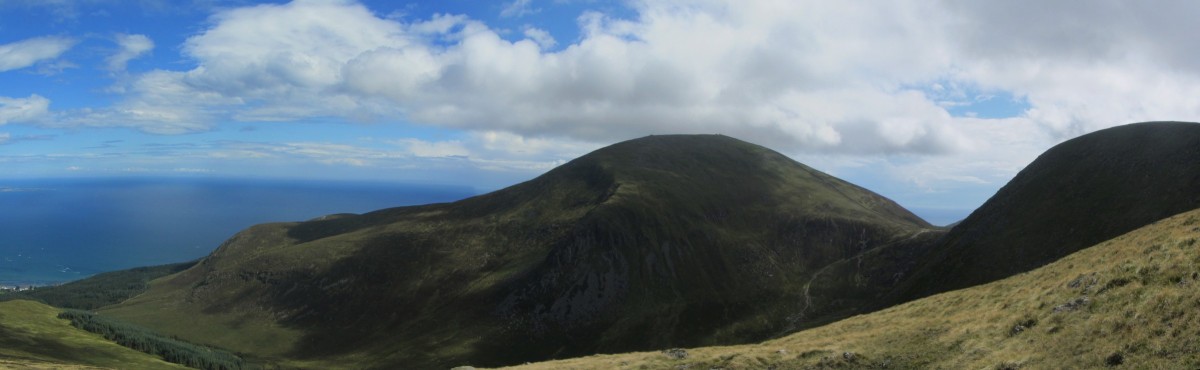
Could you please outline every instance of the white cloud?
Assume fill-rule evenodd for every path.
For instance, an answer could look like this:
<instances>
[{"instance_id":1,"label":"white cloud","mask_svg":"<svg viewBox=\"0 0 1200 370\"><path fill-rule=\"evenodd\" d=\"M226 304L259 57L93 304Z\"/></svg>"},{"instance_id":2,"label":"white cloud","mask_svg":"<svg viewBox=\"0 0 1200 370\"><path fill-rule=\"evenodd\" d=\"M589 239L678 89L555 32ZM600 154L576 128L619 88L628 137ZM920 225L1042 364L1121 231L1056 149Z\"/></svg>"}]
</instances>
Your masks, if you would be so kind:
<instances>
[{"instance_id":1,"label":"white cloud","mask_svg":"<svg viewBox=\"0 0 1200 370\"><path fill-rule=\"evenodd\" d=\"M421 157L465 157L470 156L470 151L465 147L461 141L454 140L448 141L428 141L410 138L408 139L401 139L393 141L394 144L404 147L414 156Z\"/></svg>"},{"instance_id":2,"label":"white cloud","mask_svg":"<svg viewBox=\"0 0 1200 370\"><path fill-rule=\"evenodd\" d=\"M513 0L505 5L501 11L500 16L505 18L514 17L521 17L539 12L538 10L532 7L532 0Z\"/></svg>"},{"instance_id":3,"label":"white cloud","mask_svg":"<svg viewBox=\"0 0 1200 370\"><path fill-rule=\"evenodd\" d=\"M124 71L128 62L145 54L152 50L155 46L153 41L148 36L137 34L120 34L116 36L116 42L120 48L116 53L110 56L107 60L107 66L110 71Z\"/></svg>"},{"instance_id":4,"label":"white cloud","mask_svg":"<svg viewBox=\"0 0 1200 370\"><path fill-rule=\"evenodd\" d=\"M70 38L51 36L47 36L28 39L12 43L0 45L0 72L28 67L42 61L58 58L62 54L75 45L76 41Z\"/></svg>"},{"instance_id":5,"label":"white cloud","mask_svg":"<svg viewBox=\"0 0 1200 370\"><path fill-rule=\"evenodd\" d=\"M546 31L535 27L527 27L523 32L525 37L533 41L543 49L549 49L554 47L557 43L553 36Z\"/></svg>"},{"instance_id":6,"label":"white cloud","mask_svg":"<svg viewBox=\"0 0 1200 370\"><path fill-rule=\"evenodd\" d=\"M184 53L198 62L199 66L189 71L156 70L140 75L119 90L127 91L129 98L108 109L76 112L62 124L133 127L150 133L175 134L209 130L219 121L288 121L330 116L369 119L400 114L394 109L376 102L363 102L353 96L338 92L343 69L348 60L376 48L387 46L403 46L410 42L397 22L376 17L362 5L347 1L307 0L281 5L270 4L230 9L212 16L212 28L187 40L183 46Z\"/></svg>"},{"instance_id":7,"label":"white cloud","mask_svg":"<svg viewBox=\"0 0 1200 370\"><path fill-rule=\"evenodd\" d=\"M910 75L891 68L917 65L901 53L889 60L876 60L875 49L833 50L841 58L826 61L835 45L796 45L793 35L811 31L796 27L798 17L812 20L809 28L818 29L823 15L754 5L735 7L741 12L719 13L717 7L693 9L647 5L637 23L590 14L581 18L586 38L557 52L543 52L534 43L504 41L496 32L464 20L460 42L446 48L413 47L376 49L366 58L352 60L346 70L347 90L374 97L386 97L403 106L410 119L420 122L480 130L501 130L526 135L553 135L603 142L656 133L725 133L770 145L847 152L947 152L969 145L951 124L945 110L915 92L900 87ZM866 13L871 23L892 24L892 9ZM934 62L919 66L932 75L939 70ZM887 77L881 81L867 79L862 70ZM914 20L914 27L928 27Z\"/></svg>"},{"instance_id":8,"label":"white cloud","mask_svg":"<svg viewBox=\"0 0 1200 370\"><path fill-rule=\"evenodd\" d=\"M187 72L160 71L146 75L137 84L179 92L163 94L144 89L123 104L118 125L135 124L147 131L166 133L205 129L222 117L245 121L291 120L328 116L365 120L401 116L418 123L481 131L502 131L529 137L557 136L592 142L608 142L655 133L723 133L778 147L854 153L902 152L947 153L969 145L941 106L902 85L915 75L907 67L936 77L943 63L914 58L909 54L943 54L934 47L889 46L896 53L885 59L873 44L844 48L840 39L797 42L796 34L865 36L912 27L919 36L934 26L916 16L920 8L875 9L867 6L850 12L875 28L835 32L824 27L826 16L845 10L763 4L729 7L716 3L677 5L665 2L640 4L638 21L611 19L593 12L580 19L585 36L581 41L553 53L543 50L554 40L541 30L530 28L526 39L510 43L484 24L458 16L439 16L426 21L403 23L378 17L359 4L350 2L299 1L284 5L262 5L231 10L214 15L212 28L188 40L184 49L200 66Z\"/></svg>"},{"instance_id":9,"label":"white cloud","mask_svg":"<svg viewBox=\"0 0 1200 370\"><path fill-rule=\"evenodd\" d=\"M523 159L540 158L544 161L556 159L569 159L581 156L600 147L598 144L560 138L528 137L501 131L485 131L471 133L469 142L476 152L483 153L483 157Z\"/></svg>"},{"instance_id":10,"label":"white cloud","mask_svg":"<svg viewBox=\"0 0 1200 370\"><path fill-rule=\"evenodd\" d=\"M6 132L0 132L0 145L1 145L5 144L11 140L11 134Z\"/></svg>"},{"instance_id":11,"label":"white cloud","mask_svg":"<svg viewBox=\"0 0 1200 370\"><path fill-rule=\"evenodd\" d=\"M959 63L961 78L988 87L1015 92L1027 98L1032 107L1027 116L1063 139L1122 123L1167 119L1200 120L1200 103L1187 97L1196 95L1200 74L1200 36L1185 29L1190 15L1200 12L1200 3L1185 1L1167 1L1148 6L1109 0L1089 2L1087 6L1065 3L1048 4L1023 0L997 4L946 2L947 14L960 20L946 29L948 43L967 63ZM1022 11L1035 7L1037 12Z\"/></svg>"},{"instance_id":12,"label":"white cloud","mask_svg":"<svg viewBox=\"0 0 1200 370\"><path fill-rule=\"evenodd\" d=\"M427 170L446 167L460 169L465 168L510 174L504 178L526 179L564 163L563 158L573 158L595 149L597 145L540 138L528 138L506 133L488 132L471 134L459 139L439 140L425 140L413 138L366 138L351 143L317 142L272 143L266 142L220 142L213 146L178 148L169 156L180 157L199 156L210 160L231 161L242 163L249 161L268 161L272 163L313 163L334 166L384 169L389 168L402 168Z\"/></svg>"},{"instance_id":13,"label":"white cloud","mask_svg":"<svg viewBox=\"0 0 1200 370\"><path fill-rule=\"evenodd\" d=\"M923 190L983 182L996 187L1049 145L1086 132L1128 122L1155 119L1200 120L1200 34L1190 31L1190 15L1200 13L1200 4L1170 0L1151 7L1110 0L1079 4L1046 4L1030 0L978 3L906 0L889 2L658 0L630 2L634 15L626 20L594 12L579 15L580 38L561 46L545 31L531 26L513 36L461 15L441 15L415 22L381 17L355 1L307 1L226 9L213 16L205 30L187 40L181 50L197 65L193 70L140 73L128 87L128 99L108 109L78 112L66 124L134 127L159 134L209 130L218 122L335 119L362 121L402 121L468 131L460 142L416 142L396 151L330 154L364 166L395 156L467 155L473 161L525 161L533 167L567 158L604 143L658 133L724 133L799 156L854 157L837 163L877 169ZM1012 96L1029 107L1006 120L953 117L947 108L969 106L987 95ZM530 1L507 2L503 10L512 17L534 10ZM279 156L281 152L255 150L249 152Z\"/></svg>"},{"instance_id":14,"label":"white cloud","mask_svg":"<svg viewBox=\"0 0 1200 370\"><path fill-rule=\"evenodd\" d=\"M0 126L12 122L33 122L44 118L48 113L50 101L43 97L35 94L25 98L18 98L0 97Z\"/></svg>"}]
</instances>

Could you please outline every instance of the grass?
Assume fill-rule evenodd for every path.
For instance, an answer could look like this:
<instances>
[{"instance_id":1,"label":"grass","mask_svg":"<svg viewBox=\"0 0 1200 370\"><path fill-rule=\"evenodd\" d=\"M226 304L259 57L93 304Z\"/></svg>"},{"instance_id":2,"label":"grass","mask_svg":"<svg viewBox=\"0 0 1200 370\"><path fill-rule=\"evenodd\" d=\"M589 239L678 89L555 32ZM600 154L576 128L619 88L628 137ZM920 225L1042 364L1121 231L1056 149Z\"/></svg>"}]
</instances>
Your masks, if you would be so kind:
<instances>
[{"instance_id":1,"label":"grass","mask_svg":"<svg viewBox=\"0 0 1200 370\"><path fill-rule=\"evenodd\" d=\"M602 355L519 366L513 369L814 369L849 368L932 369L1084 369L1116 367L1145 368L1200 368L1200 242L1200 209L1168 218L1070 255L1038 269L981 286L940 294L758 344L688 349L686 359L675 359L661 352Z\"/></svg>"},{"instance_id":2,"label":"grass","mask_svg":"<svg viewBox=\"0 0 1200 370\"><path fill-rule=\"evenodd\" d=\"M68 321L56 317L62 310L33 301L15 300L0 303L0 367L9 368L83 369L98 368L125 369L182 369L186 368L165 362L153 356L120 346L94 334L72 327Z\"/></svg>"},{"instance_id":3,"label":"grass","mask_svg":"<svg viewBox=\"0 0 1200 370\"><path fill-rule=\"evenodd\" d=\"M167 337L147 329L85 311L71 309L61 313L56 317L70 321L72 326L97 334L122 346L160 357L165 361L198 369L213 370L237 370L249 368L243 359L234 354L222 350L201 346Z\"/></svg>"},{"instance_id":4,"label":"grass","mask_svg":"<svg viewBox=\"0 0 1200 370\"><path fill-rule=\"evenodd\" d=\"M151 282L146 293L118 304L108 306L98 311L104 315L143 326L169 336L174 336L193 343L253 354L246 359L258 363L276 363L286 360L282 357L301 339L301 331L286 328L259 311L249 310L215 310L205 306L194 304L192 285L199 285L201 289L213 287L187 279L192 276L203 274L214 259L223 258L222 250L218 249L209 260L203 260L191 270ZM281 235L283 224L259 225L246 233L257 235L246 242L256 247L261 243L273 243L279 241L269 238ZM220 296L214 300L235 300L237 291L234 296ZM247 253L261 253L248 247Z\"/></svg>"},{"instance_id":5,"label":"grass","mask_svg":"<svg viewBox=\"0 0 1200 370\"><path fill-rule=\"evenodd\" d=\"M195 264L193 262L144 267L103 273L83 279L56 286L40 287L30 291L13 292L6 294L0 294L0 301L19 299L39 301L56 307L89 310L118 303L144 292L148 287L151 280L187 269Z\"/></svg>"}]
</instances>

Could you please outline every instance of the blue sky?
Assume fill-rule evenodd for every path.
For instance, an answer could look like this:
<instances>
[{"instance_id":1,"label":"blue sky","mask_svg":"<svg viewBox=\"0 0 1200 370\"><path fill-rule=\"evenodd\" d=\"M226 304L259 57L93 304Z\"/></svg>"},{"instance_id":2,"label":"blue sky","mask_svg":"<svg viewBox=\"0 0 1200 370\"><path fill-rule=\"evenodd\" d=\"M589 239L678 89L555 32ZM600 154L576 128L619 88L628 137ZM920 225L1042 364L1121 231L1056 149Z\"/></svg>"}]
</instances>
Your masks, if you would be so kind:
<instances>
[{"instance_id":1,"label":"blue sky","mask_svg":"<svg viewBox=\"0 0 1200 370\"><path fill-rule=\"evenodd\" d=\"M1192 1L1166 1L1151 8L1118 1L1095 1L1084 7L1029 1L966 3L950 1L874 2L683 0L353 1L349 0L239 1L0 0L0 178L187 176L373 180L464 185L488 191L527 179L600 146L653 133L721 133L767 146L817 168L884 194L911 208L966 211L978 206L1042 151L1063 140L1106 127L1147 120L1196 120L1200 113L1200 39L1186 26L1200 10Z\"/></svg>"}]
</instances>

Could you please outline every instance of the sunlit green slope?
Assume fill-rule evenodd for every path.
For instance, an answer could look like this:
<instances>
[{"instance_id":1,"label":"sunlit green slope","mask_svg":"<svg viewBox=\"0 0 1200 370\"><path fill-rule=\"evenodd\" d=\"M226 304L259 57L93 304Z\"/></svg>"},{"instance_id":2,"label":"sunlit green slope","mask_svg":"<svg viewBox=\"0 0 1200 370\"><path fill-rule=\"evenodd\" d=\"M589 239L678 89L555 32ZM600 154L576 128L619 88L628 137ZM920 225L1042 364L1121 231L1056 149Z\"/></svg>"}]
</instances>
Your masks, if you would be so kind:
<instances>
[{"instance_id":1,"label":"sunlit green slope","mask_svg":"<svg viewBox=\"0 0 1200 370\"><path fill-rule=\"evenodd\" d=\"M0 302L0 368L61 369L83 369L100 368L123 369L187 369L180 366L164 362L157 358L110 342L97 335L73 327L66 321L56 317L62 310L36 302L21 300Z\"/></svg>"}]
</instances>

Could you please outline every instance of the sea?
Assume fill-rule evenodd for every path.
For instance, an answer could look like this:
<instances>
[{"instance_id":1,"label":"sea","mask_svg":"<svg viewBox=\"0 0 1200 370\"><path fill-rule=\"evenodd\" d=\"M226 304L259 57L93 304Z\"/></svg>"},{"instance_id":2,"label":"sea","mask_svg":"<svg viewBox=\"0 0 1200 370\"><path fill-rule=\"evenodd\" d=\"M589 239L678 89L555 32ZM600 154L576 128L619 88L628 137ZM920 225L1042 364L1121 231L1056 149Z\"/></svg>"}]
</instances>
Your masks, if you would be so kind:
<instances>
[{"instance_id":1,"label":"sea","mask_svg":"<svg viewBox=\"0 0 1200 370\"><path fill-rule=\"evenodd\" d=\"M456 201L480 193L470 187L369 182L222 179L201 178L112 178L106 179L82 179L0 180L0 286L53 285L107 271L196 260L208 254L236 232L258 223L307 220L334 213L361 213L392 207Z\"/></svg>"}]
</instances>

